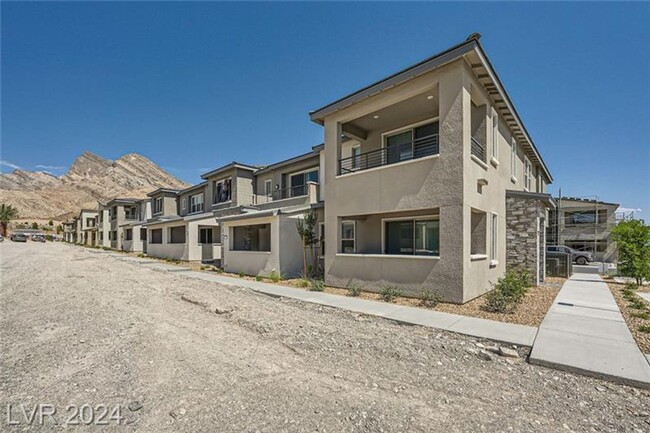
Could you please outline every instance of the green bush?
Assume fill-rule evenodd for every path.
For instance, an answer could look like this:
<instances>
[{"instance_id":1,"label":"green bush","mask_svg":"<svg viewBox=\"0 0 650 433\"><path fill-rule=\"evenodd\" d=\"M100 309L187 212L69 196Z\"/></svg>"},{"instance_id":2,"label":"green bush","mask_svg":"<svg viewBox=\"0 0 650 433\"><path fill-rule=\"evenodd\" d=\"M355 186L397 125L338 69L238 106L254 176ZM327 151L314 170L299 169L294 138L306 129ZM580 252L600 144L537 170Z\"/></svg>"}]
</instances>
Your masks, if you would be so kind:
<instances>
[{"instance_id":1,"label":"green bush","mask_svg":"<svg viewBox=\"0 0 650 433\"><path fill-rule=\"evenodd\" d=\"M315 280L311 280L311 285L309 290L311 291L322 292L324 291L325 285L323 280L319 280L313 279Z\"/></svg>"},{"instance_id":2,"label":"green bush","mask_svg":"<svg viewBox=\"0 0 650 433\"><path fill-rule=\"evenodd\" d=\"M637 318L645 320L650 320L650 313L645 311L641 311L643 312L635 312L631 314L631 316Z\"/></svg>"},{"instance_id":3,"label":"green bush","mask_svg":"<svg viewBox=\"0 0 650 433\"><path fill-rule=\"evenodd\" d=\"M516 271L512 270L506 272L505 276L498 279L497 283L493 285L494 289L486 295L486 302L484 306L487 311L502 313L512 313L523 299L527 292L530 284L530 273L526 271Z\"/></svg>"},{"instance_id":4,"label":"green bush","mask_svg":"<svg viewBox=\"0 0 650 433\"><path fill-rule=\"evenodd\" d=\"M281 277L279 273L275 270L273 270L270 275L269 278L275 283L279 282L281 279Z\"/></svg>"},{"instance_id":5,"label":"green bush","mask_svg":"<svg viewBox=\"0 0 650 433\"><path fill-rule=\"evenodd\" d=\"M308 288L312 285L311 284L309 280L305 278L301 278L298 283L300 287L307 288Z\"/></svg>"},{"instance_id":6,"label":"green bush","mask_svg":"<svg viewBox=\"0 0 650 433\"><path fill-rule=\"evenodd\" d=\"M239 272L238 275L239 278L242 278L246 275L242 272Z\"/></svg>"},{"instance_id":7,"label":"green bush","mask_svg":"<svg viewBox=\"0 0 650 433\"><path fill-rule=\"evenodd\" d=\"M638 298L634 298L636 299L630 300L630 302L629 307L634 309L641 310L645 310L647 307L645 302Z\"/></svg>"},{"instance_id":8,"label":"green bush","mask_svg":"<svg viewBox=\"0 0 650 433\"><path fill-rule=\"evenodd\" d=\"M634 291L638 290L638 284L635 282L631 281L627 283L626 284L623 290L626 291Z\"/></svg>"},{"instance_id":9,"label":"green bush","mask_svg":"<svg viewBox=\"0 0 650 433\"><path fill-rule=\"evenodd\" d=\"M401 296L401 291L398 287L390 285L387 285L382 287L380 292L382 299L386 302L391 302L397 297Z\"/></svg>"},{"instance_id":10,"label":"green bush","mask_svg":"<svg viewBox=\"0 0 650 433\"><path fill-rule=\"evenodd\" d=\"M639 332L646 333L650 333L650 325L642 325L637 328Z\"/></svg>"},{"instance_id":11,"label":"green bush","mask_svg":"<svg viewBox=\"0 0 650 433\"><path fill-rule=\"evenodd\" d=\"M263 277L261 275L257 275L255 278L256 281L259 282L263 280Z\"/></svg>"},{"instance_id":12,"label":"green bush","mask_svg":"<svg viewBox=\"0 0 650 433\"><path fill-rule=\"evenodd\" d=\"M423 289L421 296L420 305L427 308L435 308L439 303L441 299L440 295L437 291L428 289Z\"/></svg>"},{"instance_id":13,"label":"green bush","mask_svg":"<svg viewBox=\"0 0 650 433\"><path fill-rule=\"evenodd\" d=\"M361 292L362 291L360 286L354 283L350 283L347 288L348 290L348 296L355 297L356 297L360 296Z\"/></svg>"}]
</instances>

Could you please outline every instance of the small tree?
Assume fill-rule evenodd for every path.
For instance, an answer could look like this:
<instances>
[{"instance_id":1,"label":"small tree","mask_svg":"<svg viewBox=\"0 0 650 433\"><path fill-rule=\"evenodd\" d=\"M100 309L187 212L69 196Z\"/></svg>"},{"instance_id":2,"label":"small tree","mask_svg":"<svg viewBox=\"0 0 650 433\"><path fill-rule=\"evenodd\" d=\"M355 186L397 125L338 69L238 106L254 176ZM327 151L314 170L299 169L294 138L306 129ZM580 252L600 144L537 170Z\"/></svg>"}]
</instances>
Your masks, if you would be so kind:
<instances>
[{"instance_id":1,"label":"small tree","mask_svg":"<svg viewBox=\"0 0 650 433\"><path fill-rule=\"evenodd\" d=\"M51 227L53 227L54 223L53 224L53 220L49 220L48 225Z\"/></svg>"},{"instance_id":2,"label":"small tree","mask_svg":"<svg viewBox=\"0 0 650 433\"><path fill-rule=\"evenodd\" d=\"M315 261L314 247L318 242L318 238L315 231L318 221L318 216L313 210L309 210L304 213L303 218L299 219L296 224L298 233L303 244L303 267L304 276L309 276L307 261L307 250L311 249L312 260ZM315 263L311 270L317 269Z\"/></svg>"},{"instance_id":3,"label":"small tree","mask_svg":"<svg viewBox=\"0 0 650 433\"><path fill-rule=\"evenodd\" d=\"M18 217L18 213L17 209L10 205L5 205L4 203L0 205L0 231L2 236L7 236L7 228L10 221Z\"/></svg>"},{"instance_id":4,"label":"small tree","mask_svg":"<svg viewBox=\"0 0 650 433\"><path fill-rule=\"evenodd\" d=\"M39 226L37 222L33 222L31 226L32 229L38 230L39 228Z\"/></svg>"},{"instance_id":5,"label":"small tree","mask_svg":"<svg viewBox=\"0 0 650 433\"><path fill-rule=\"evenodd\" d=\"M63 227L60 223L59 225L57 225L56 229L56 233L59 234L63 232L64 230L63 231Z\"/></svg>"},{"instance_id":6,"label":"small tree","mask_svg":"<svg viewBox=\"0 0 650 433\"><path fill-rule=\"evenodd\" d=\"M622 275L634 278L637 284L641 285L644 280L650 280L650 226L646 225L643 220L631 219L620 222L617 226L612 229L612 238L616 241L618 248L618 267L619 271Z\"/></svg>"}]
</instances>

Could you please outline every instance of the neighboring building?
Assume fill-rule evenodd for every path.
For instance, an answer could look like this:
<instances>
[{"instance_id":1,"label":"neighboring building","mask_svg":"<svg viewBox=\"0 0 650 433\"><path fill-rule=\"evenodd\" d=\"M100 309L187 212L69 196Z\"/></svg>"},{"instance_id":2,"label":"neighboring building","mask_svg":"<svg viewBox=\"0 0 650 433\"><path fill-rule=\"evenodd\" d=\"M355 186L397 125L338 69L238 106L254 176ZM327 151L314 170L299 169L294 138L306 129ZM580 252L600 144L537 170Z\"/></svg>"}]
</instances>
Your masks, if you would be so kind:
<instances>
[{"instance_id":1,"label":"neighboring building","mask_svg":"<svg viewBox=\"0 0 650 433\"><path fill-rule=\"evenodd\" d=\"M344 287L354 282L376 291L383 285L396 285L408 296L420 296L423 289L437 290L445 301L464 303L486 292L508 268L527 267L540 282L544 277L544 257L546 210L555 204L545 189L552 178L478 40L478 35L473 35L464 42L311 113L311 120L325 127L324 161L325 241L324 273L327 284ZM526 242L515 241L526 237Z\"/></svg>"},{"instance_id":2,"label":"neighboring building","mask_svg":"<svg viewBox=\"0 0 650 433\"><path fill-rule=\"evenodd\" d=\"M151 205L151 201L148 199L138 199L135 204L137 208L137 218L126 222L122 226L124 236L122 249L125 251L134 252L147 252L147 230L146 225L148 220L152 218Z\"/></svg>"},{"instance_id":3,"label":"neighboring building","mask_svg":"<svg viewBox=\"0 0 650 433\"><path fill-rule=\"evenodd\" d=\"M77 243L89 246L98 246L98 235L97 218L99 214L99 211L95 209L82 209L77 219L76 234L76 239Z\"/></svg>"},{"instance_id":4,"label":"neighboring building","mask_svg":"<svg viewBox=\"0 0 650 433\"><path fill-rule=\"evenodd\" d=\"M75 217L71 219L66 221L62 223L63 231L63 241L70 243L76 243L77 239L76 228L77 221Z\"/></svg>"},{"instance_id":5,"label":"neighboring building","mask_svg":"<svg viewBox=\"0 0 650 433\"><path fill-rule=\"evenodd\" d=\"M302 217L306 211L313 209L319 216L319 221L323 221L323 205L319 187L322 172L320 168L323 146L316 146L308 153L254 171L251 194L248 198L250 204L232 215L222 215L217 217L223 236L223 269L229 272L268 276L274 273L283 277L295 277L300 275L303 270L303 246L296 227L297 220ZM314 263L310 256L309 262Z\"/></svg>"},{"instance_id":6,"label":"neighboring building","mask_svg":"<svg viewBox=\"0 0 650 433\"><path fill-rule=\"evenodd\" d=\"M616 244L611 238L611 230L616 224L616 213L619 205L596 200L565 197L556 198L558 208L550 214L548 231L547 236L548 244L555 245L563 245L579 251L590 251L596 261L616 262L618 254Z\"/></svg>"}]
</instances>

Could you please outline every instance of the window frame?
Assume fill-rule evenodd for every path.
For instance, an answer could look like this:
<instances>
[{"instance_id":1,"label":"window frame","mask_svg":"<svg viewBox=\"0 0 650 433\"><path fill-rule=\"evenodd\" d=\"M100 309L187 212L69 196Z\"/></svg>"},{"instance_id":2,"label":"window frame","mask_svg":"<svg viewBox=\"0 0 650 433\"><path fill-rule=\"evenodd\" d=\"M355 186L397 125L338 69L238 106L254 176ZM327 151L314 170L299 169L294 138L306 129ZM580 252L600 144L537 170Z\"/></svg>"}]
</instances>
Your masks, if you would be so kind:
<instances>
[{"instance_id":1,"label":"window frame","mask_svg":"<svg viewBox=\"0 0 650 433\"><path fill-rule=\"evenodd\" d=\"M360 165L361 160L360 159L361 151L361 147L360 143L358 144L352 145L350 148L350 155L352 159L352 170L358 170ZM356 155L355 153L356 150Z\"/></svg>"},{"instance_id":2,"label":"window frame","mask_svg":"<svg viewBox=\"0 0 650 433\"><path fill-rule=\"evenodd\" d=\"M499 134L499 116L495 109L493 111L492 122L492 148L491 157L494 161L498 161L498 150L499 138L498 140Z\"/></svg>"},{"instance_id":3,"label":"window frame","mask_svg":"<svg viewBox=\"0 0 650 433\"><path fill-rule=\"evenodd\" d=\"M515 184L517 181L517 166L516 161L517 163L517 142L515 138L511 138L511 179Z\"/></svg>"},{"instance_id":4,"label":"window frame","mask_svg":"<svg viewBox=\"0 0 650 433\"><path fill-rule=\"evenodd\" d=\"M272 196L273 190L272 179L265 179L264 182L264 194L267 198L268 197Z\"/></svg>"},{"instance_id":5,"label":"window frame","mask_svg":"<svg viewBox=\"0 0 650 433\"><path fill-rule=\"evenodd\" d=\"M524 155L524 188L527 192L531 190L532 178L531 180L532 174L532 165L528 157Z\"/></svg>"},{"instance_id":6,"label":"window frame","mask_svg":"<svg viewBox=\"0 0 650 433\"><path fill-rule=\"evenodd\" d=\"M229 177L222 178L218 180L214 180L212 184L212 204L215 205L231 202L232 200L232 193L233 187L232 176L227 176ZM228 180L230 180L230 187L228 193L228 199L221 201L217 195L218 187L219 185L223 185Z\"/></svg>"},{"instance_id":7,"label":"window frame","mask_svg":"<svg viewBox=\"0 0 650 433\"><path fill-rule=\"evenodd\" d=\"M411 158L398 161L397 162L388 164L388 157L387 140L388 138L410 130L411 132L411 142L413 145L414 137L414 132L416 128L433 123L438 123L438 138L440 135L440 128L439 116L430 118L388 131L381 133L381 149L383 149L383 153L382 166L409 161L414 161L421 158L439 155L439 152L431 155L426 155L422 157L416 158L413 157L415 152L412 145Z\"/></svg>"},{"instance_id":8,"label":"window frame","mask_svg":"<svg viewBox=\"0 0 650 433\"><path fill-rule=\"evenodd\" d=\"M200 213L204 211L204 194L205 193L201 192L189 196L189 201L188 214L193 214ZM200 203L193 203L193 199L197 197L201 197ZM199 207L200 204L200 209ZM196 205L196 210L195 208Z\"/></svg>"},{"instance_id":9,"label":"window frame","mask_svg":"<svg viewBox=\"0 0 650 433\"><path fill-rule=\"evenodd\" d=\"M401 217L381 218L381 254L386 256L409 257L427 257L440 258L440 216L439 215L427 215L415 216ZM389 254L385 253L386 249L386 222L393 222L396 221L413 221L413 254ZM415 242L416 236L415 223L418 221L431 221L433 220L438 221L438 238L439 248L438 255L422 254L416 254Z\"/></svg>"},{"instance_id":10,"label":"window frame","mask_svg":"<svg viewBox=\"0 0 650 433\"><path fill-rule=\"evenodd\" d=\"M490 251L490 258L492 264L498 264L498 214L495 212L491 212L491 228Z\"/></svg>"},{"instance_id":11,"label":"window frame","mask_svg":"<svg viewBox=\"0 0 650 433\"><path fill-rule=\"evenodd\" d=\"M356 221L352 220L341 220L341 235L339 245L341 253L348 254L353 254L357 252L357 247L356 249L357 244L356 237L357 230L356 225ZM343 226L345 224L352 224L353 230L353 238L344 238L343 235L344 231ZM344 251L343 242L345 241L352 241L353 245L351 253Z\"/></svg>"},{"instance_id":12,"label":"window frame","mask_svg":"<svg viewBox=\"0 0 650 433\"><path fill-rule=\"evenodd\" d=\"M153 205L152 214L155 215L161 214L163 211L164 204L162 195L153 199Z\"/></svg>"},{"instance_id":13,"label":"window frame","mask_svg":"<svg viewBox=\"0 0 650 433\"><path fill-rule=\"evenodd\" d=\"M288 175L288 179L289 197L298 197L307 195L308 193L307 183L312 181L307 180L307 176L306 175L313 172L317 172L317 179L320 175L320 168L318 165L299 171L293 172ZM294 195L293 189L300 186L292 186L292 178L299 175L304 175L304 181L302 185L303 189L303 194L298 195Z\"/></svg>"}]
</instances>

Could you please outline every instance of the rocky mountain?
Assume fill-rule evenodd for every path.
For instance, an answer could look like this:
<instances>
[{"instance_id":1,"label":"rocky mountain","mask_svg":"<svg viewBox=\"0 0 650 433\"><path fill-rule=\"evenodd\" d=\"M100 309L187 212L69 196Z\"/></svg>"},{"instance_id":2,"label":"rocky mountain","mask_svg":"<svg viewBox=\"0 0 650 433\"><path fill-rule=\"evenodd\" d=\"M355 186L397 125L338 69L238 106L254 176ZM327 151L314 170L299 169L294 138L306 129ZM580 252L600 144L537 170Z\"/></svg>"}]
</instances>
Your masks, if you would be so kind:
<instances>
[{"instance_id":1,"label":"rocky mountain","mask_svg":"<svg viewBox=\"0 0 650 433\"><path fill-rule=\"evenodd\" d=\"M113 161L85 151L72 164L66 174L60 177L44 172L32 172L24 170L16 170L10 173L0 175L0 202L13 205L17 208L21 219L34 218L62 220L78 213L81 208L97 208L97 201L107 201L116 197L146 197L147 193L159 187L174 188L184 188L190 185L173 176L145 157L136 153L129 153Z\"/></svg>"}]
</instances>

